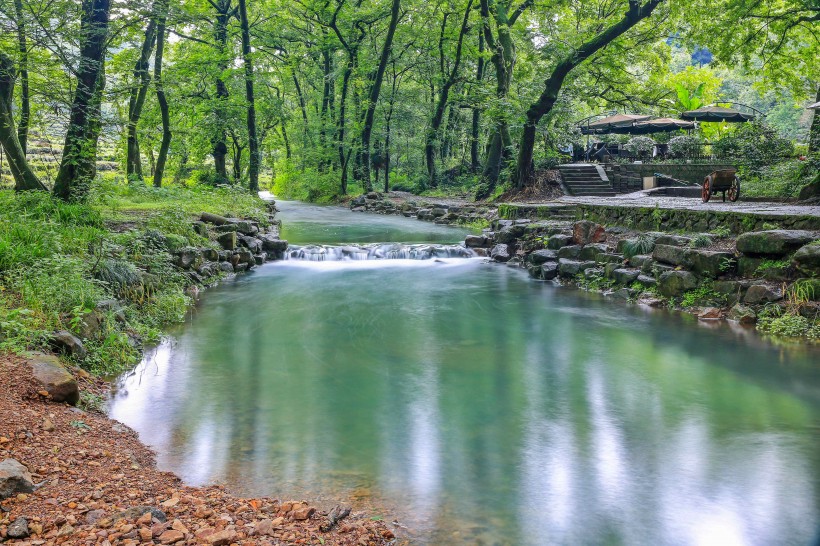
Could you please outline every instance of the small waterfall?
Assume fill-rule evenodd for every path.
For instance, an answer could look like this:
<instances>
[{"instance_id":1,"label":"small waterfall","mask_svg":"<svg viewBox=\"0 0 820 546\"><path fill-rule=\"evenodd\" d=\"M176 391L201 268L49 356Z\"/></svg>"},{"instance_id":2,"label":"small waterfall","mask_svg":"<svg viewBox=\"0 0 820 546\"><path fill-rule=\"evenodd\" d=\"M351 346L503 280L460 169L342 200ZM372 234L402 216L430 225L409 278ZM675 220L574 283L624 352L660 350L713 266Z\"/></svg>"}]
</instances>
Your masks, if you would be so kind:
<instances>
[{"instance_id":1,"label":"small waterfall","mask_svg":"<svg viewBox=\"0 0 820 546\"><path fill-rule=\"evenodd\" d=\"M460 245L401 244L369 244L367 245L347 245L341 246L311 245L305 246L291 245L285 253L285 260L322 261L384 260L406 259L413 260L426 260L438 258L466 258L477 257L472 250Z\"/></svg>"}]
</instances>

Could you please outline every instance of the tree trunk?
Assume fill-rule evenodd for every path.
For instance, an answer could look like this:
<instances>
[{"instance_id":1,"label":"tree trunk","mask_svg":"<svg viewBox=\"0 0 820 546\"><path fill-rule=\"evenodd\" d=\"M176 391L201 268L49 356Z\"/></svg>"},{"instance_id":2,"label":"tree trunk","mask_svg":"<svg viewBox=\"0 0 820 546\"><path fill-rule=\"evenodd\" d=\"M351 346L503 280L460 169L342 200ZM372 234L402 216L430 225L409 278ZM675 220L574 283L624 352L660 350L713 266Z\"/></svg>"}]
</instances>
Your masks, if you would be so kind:
<instances>
[{"instance_id":1,"label":"tree trunk","mask_svg":"<svg viewBox=\"0 0 820 546\"><path fill-rule=\"evenodd\" d=\"M809 135L809 143L808 150L809 154L820 154L820 109L815 109ZM820 87L818 87L816 98L816 102L820 102Z\"/></svg>"},{"instance_id":2,"label":"tree trunk","mask_svg":"<svg viewBox=\"0 0 820 546\"><path fill-rule=\"evenodd\" d=\"M254 75L251 52L249 26L246 5L246 0L239 0L239 9L242 38L242 50L245 67L245 82L247 106L247 119L249 155L249 190L256 193L259 189L259 145L257 133L254 88Z\"/></svg>"},{"instance_id":3,"label":"tree trunk","mask_svg":"<svg viewBox=\"0 0 820 546\"><path fill-rule=\"evenodd\" d=\"M321 108L320 116L321 122L320 135L321 157L319 163L319 172L322 173L326 172L327 168L326 154L327 150L327 130L331 122L328 118L329 109L331 102L332 61L328 46L324 45L322 49L322 56L323 84ZM323 27L323 37L326 41L326 31Z\"/></svg>"},{"instance_id":4,"label":"tree trunk","mask_svg":"<svg viewBox=\"0 0 820 546\"><path fill-rule=\"evenodd\" d=\"M24 155L27 149L27 140L30 121L30 98L28 64L28 49L26 28L22 4L22 0L15 0L15 9L17 20L17 30L19 57L19 74L21 94L20 119L17 128L18 140Z\"/></svg>"},{"instance_id":5,"label":"tree trunk","mask_svg":"<svg viewBox=\"0 0 820 546\"><path fill-rule=\"evenodd\" d=\"M216 79L216 102L214 110L216 125L212 137L212 154L214 158L216 175L220 182L224 183L228 182L226 159L228 153L226 129L227 121L227 109L226 105L229 95L227 87L221 76L228 68L227 48L228 30L228 22L232 13L231 0L219 0L214 6L218 8L215 23L215 37L218 57L217 66L219 73Z\"/></svg>"},{"instance_id":6,"label":"tree trunk","mask_svg":"<svg viewBox=\"0 0 820 546\"><path fill-rule=\"evenodd\" d=\"M13 120L13 95L15 70L14 61L0 50L0 142L7 155L10 169L15 182L16 191L31 190L48 190L34 173L27 162L25 152L20 144L18 135Z\"/></svg>"},{"instance_id":7,"label":"tree trunk","mask_svg":"<svg viewBox=\"0 0 820 546\"><path fill-rule=\"evenodd\" d=\"M342 86L339 110L338 137L338 149L339 161L341 169L341 195L347 195L347 162L345 150L346 100L349 86L349 82L352 72L355 58L349 58L348 63L343 74Z\"/></svg>"},{"instance_id":8,"label":"tree trunk","mask_svg":"<svg viewBox=\"0 0 820 546\"><path fill-rule=\"evenodd\" d=\"M363 176L365 191L373 191L370 179L370 153L371 137L375 112L384 75L392 47L392 43L399 17L400 0L393 0L392 4L391 17L386 38L382 50L380 60L370 92L362 133Z\"/></svg>"},{"instance_id":9,"label":"tree trunk","mask_svg":"<svg viewBox=\"0 0 820 546\"><path fill-rule=\"evenodd\" d=\"M152 8L152 15L146 29L140 55L135 65L133 73L133 79L130 92L127 128L127 147L126 174L129 180L136 179L142 182L143 177L137 129L150 82L149 64L156 37L156 3Z\"/></svg>"},{"instance_id":10,"label":"tree trunk","mask_svg":"<svg viewBox=\"0 0 820 546\"><path fill-rule=\"evenodd\" d=\"M440 134L440 129L448 102L450 90L457 80L459 67L462 57L463 39L468 30L469 17L473 0L469 0L463 18L457 42L456 53L452 70L440 89L435 111L431 123L431 127L428 133L425 146L425 157L427 165L429 185L434 188L436 184L435 146Z\"/></svg>"},{"instance_id":11,"label":"tree trunk","mask_svg":"<svg viewBox=\"0 0 820 546\"><path fill-rule=\"evenodd\" d=\"M476 173L480 170L479 145L480 114L481 110L478 106L474 106L472 114L471 141L471 172ZM482 54L484 50L484 36L482 32L479 32L479 57L477 63L476 83L479 85L483 79L484 71L484 59Z\"/></svg>"},{"instance_id":12,"label":"tree trunk","mask_svg":"<svg viewBox=\"0 0 820 546\"><path fill-rule=\"evenodd\" d=\"M83 9L81 25L80 63L78 69L78 77L65 140L60 168L55 181L54 194L65 200L81 200L85 198L92 180L88 178L89 174L95 172L96 153L90 153L90 149L96 150L96 136L98 132L94 130L94 106L95 96L101 98L101 78L105 57L110 5L110 0L83 0Z\"/></svg>"},{"instance_id":13,"label":"tree trunk","mask_svg":"<svg viewBox=\"0 0 820 546\"><path fill-rule=\"evenodd\" d=\"M628 11L621 20L607 28L585 43L559 63L546 81L544 90L537 101L531 105L527 112L527 119L525 123L518 154L515 177L516 187L522 188L529 183L533 176L533 155L537 124L543 116L551 111L565 79L572 70L598 51L609 44L642 20L649 16L663 0L650 0L642 6L637 0L630 0Z\"/></svg>"},{"instance_id":14,"label":"tree trunk","mask_svg":"<svg viewBox=\"0 0 820 546\"><path fill-rule=\"evenodd\" d=\"M166 33L165 28L168 11L168 0L160 0L157 21L156 51L155 56L154 77L157 99L162 119L163 133L154 173L153 185L161 188L169 148L172 135L170 128L170 121L168 101L165 94L162 77L162 67Z\"/></svg>"}]
</instances>

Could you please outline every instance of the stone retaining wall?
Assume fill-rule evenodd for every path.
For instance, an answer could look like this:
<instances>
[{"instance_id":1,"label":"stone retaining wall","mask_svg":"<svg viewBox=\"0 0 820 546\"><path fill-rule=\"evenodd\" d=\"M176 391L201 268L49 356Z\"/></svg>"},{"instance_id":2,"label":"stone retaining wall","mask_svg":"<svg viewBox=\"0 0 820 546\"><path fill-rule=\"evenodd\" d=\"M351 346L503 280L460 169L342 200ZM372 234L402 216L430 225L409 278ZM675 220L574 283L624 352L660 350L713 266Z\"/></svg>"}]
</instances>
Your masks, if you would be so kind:
<instances>
[{"instance_id":1,"label":"stone retaining wall","mask_svg":"<svg viewBox=\"0 0 820 546\"><path fill-rule=\"evenodd\" d=\"M722 163L696 163L688 164L666 163L649 163L645 164L606 164L606 172L615 191L621 193L627 193L643 189L642 177L650 177L657 173L693 184L702 184L704 178L713 171L734 168L732 164Z\"/></svg>"},{"instance_id":2,"label":"stone retaining wall","mask_svg":"<svg viewBox=\"0 0 820 546\"><path fill-rule=\"evenodd\" d=\"M707 232L725 226L733 234L770 229L797 229L820 230L820 217L809 215L752 214L739 212L705 210L669 209L646 207L626 207L579 204L577 208L577 216L582 219L587 219L608 225L613 225L645 230L670 231L682 230L692 232Z\"/></svg>"}]
</instances>

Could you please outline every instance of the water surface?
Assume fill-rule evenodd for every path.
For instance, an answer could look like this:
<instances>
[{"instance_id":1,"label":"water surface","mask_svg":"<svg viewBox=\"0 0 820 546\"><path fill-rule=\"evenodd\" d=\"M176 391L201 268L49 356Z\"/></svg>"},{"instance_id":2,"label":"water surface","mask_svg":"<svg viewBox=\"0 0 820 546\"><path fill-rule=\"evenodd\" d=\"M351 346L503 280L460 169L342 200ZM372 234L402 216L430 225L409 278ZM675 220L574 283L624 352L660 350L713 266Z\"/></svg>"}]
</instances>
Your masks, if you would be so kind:
<instances>
[{"instance_id":1,"label":"water surface","mask_svg":"<svg viewBox=\"0 0 820 546\"><path fill-rule=\"evenodd\" d=\"M820 379L818 351L772 347L741 328L705 327L693 321L531 281L521 271L475 259L290 262L273 263L206 293L192 321L123 380L110 413L139 431L142 439L157 449L159 464L194 484L224 482L241 494L310 499L329 505L341 500L408 527L403 536L419 544L810 544L816 536L820 514ZM408 219L349 213L345 210L281 203L288 238L295 243L458 241L465 233Z\"/></svg>"}]
</instances>

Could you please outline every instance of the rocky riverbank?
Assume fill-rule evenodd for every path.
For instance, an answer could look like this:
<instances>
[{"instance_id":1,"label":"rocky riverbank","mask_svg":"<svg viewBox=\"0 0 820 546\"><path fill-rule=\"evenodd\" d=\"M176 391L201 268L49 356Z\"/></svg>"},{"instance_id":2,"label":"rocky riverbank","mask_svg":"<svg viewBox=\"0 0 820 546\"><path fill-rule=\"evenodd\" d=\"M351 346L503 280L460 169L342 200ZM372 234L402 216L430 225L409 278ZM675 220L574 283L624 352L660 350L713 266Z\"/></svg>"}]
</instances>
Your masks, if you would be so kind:
<instances>
[{"instance_id":1,"label":"rocky riverbank","mask_svg":"<svg viewBox=\"0 0 820 546\"><path fill-rule=\"evenodd\" d=\"M375 192L370 192L350 200L349 206L352 212L368 212L380 214L392 214L447 225L481 225L485 226L493 219L497 218L497 207L479 203L471 203L463 199L441 199L421 198L408 193L400 192L381 193Z\"/></svg>"},{"instance_id":2,"label":"rocky riverbank","mask_svg":"<svg viewBox=\"0 0 820 546\"><path fill-rule=\"evenodd\" d=\"M37 546L45 544L111 545L164 544L312 544L373 545L389 543L394 535L385 525L339 506L326 513L306 501L265 498L242 499L216 486L196 488L184 486L176 476L156 469L152 452L140 442L136 433L101 412L110 384L87 373L80 365L87 354L83 342L105 335L107 321L125 321L122 301L103 300L71 329L53 333L50 346L68 357L63 362L56 356L35 351L22 356L0 355L0 467L0 543ZM187 276L191 295L229 275L242 273L271 260L282 259L289 243L280 239L273 203L267 223L204 213L192 223L195 232L210 241L205 245L176 247L168 236L151 232L149 243L170 253L177 272ZM163 279L147 269L136 276L142 286L160 289ZM134 332L134 344L141 342Z\"/></svg>"},{"instance_id":3,"label":"rocky riverbank","mask_svg":"<svg viewBox=\"0 0 820 546\"><path fill-rule=\"evenodd\" d=\"M535 279L595 290L619 299L655 307L666 306L695 314L702 320L731 320L750 325L757 324L760 331L780 337L798 338L815 343L820 337L820 233L806 230L770 230L747 232L734 239L723 233L673 234L604 226L588 220L572 222L517 220L497 220L480 235L469 236L464 244L489 256L493 261L524 268Z\"/></svg>"}]
</instances>

